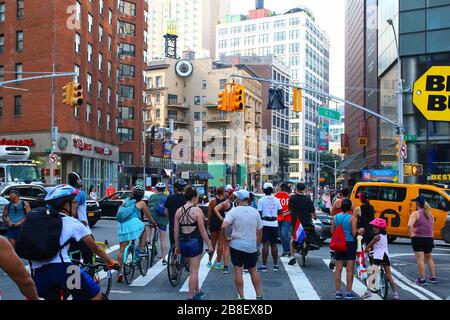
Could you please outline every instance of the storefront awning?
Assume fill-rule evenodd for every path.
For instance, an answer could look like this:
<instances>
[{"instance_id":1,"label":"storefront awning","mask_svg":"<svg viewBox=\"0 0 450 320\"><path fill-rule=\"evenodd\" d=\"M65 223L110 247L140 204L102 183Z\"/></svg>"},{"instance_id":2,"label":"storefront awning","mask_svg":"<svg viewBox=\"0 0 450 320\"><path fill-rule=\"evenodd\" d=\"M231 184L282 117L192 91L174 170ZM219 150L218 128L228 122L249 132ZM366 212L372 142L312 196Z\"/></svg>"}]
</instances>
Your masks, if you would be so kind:
<instances>
[{"instance_id":1,"label":"storefront awning","mask_svg":"<svg viewBox=\"0 0 450 320\"><path fill-rule=\"evenodd\" d=\"M204 180L214 179L214 177L210 174L207 172L196 172L194 175L194 177L195 179Z\"/></svg>"}]
</instances>

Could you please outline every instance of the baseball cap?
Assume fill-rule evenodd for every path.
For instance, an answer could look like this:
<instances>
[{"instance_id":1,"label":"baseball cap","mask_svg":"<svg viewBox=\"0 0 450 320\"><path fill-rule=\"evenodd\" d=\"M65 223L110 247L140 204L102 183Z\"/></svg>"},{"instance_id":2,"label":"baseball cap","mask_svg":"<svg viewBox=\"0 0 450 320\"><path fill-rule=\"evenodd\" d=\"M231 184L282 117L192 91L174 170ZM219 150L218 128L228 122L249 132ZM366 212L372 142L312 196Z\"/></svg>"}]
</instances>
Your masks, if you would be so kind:
<instances>
[{"instance_id":1,"label":"baseball cap","mask_svg":"<svg viewBox=\"0 0 450 320\"><path fill-rule=\"evenodd\" d=\"M263 187L263 189L273 188L272 189L274 188L272 183L268 182L266 182Z\"/></svg>"},{"instance_id":2,"label":"baseball cap","mask_svg":"<svg viewBox=\"0 0 450 320\"><path fill-rule=\"evenodd\" d=\"M227 185L225 188L225 192L229 192L233 193L235 191L233 187L231 185Z\"/></svg>"},{"instance_id":3,"label":"baseball cap","mask_svg":"<svg viewBox=\"0 0 450 320\"><path fill-rule=\"evenodd\" d=\"M426 201L425 197L421 195L420 194L417 198L412 200L413 201L420 203L418 204L424 205Z\"/></svg>"},{"instance_id":4,"label":"baseball cap","mask_svg":"<svg viewBox=\"0 0 450 320\"><path fill-rule=\"evenodd\" d=\"M244 200L249 199L250 195L250 193L246 190L242 189L240 190L239 190L233 193L239 200Z\"/></svg>"}]
</instances>

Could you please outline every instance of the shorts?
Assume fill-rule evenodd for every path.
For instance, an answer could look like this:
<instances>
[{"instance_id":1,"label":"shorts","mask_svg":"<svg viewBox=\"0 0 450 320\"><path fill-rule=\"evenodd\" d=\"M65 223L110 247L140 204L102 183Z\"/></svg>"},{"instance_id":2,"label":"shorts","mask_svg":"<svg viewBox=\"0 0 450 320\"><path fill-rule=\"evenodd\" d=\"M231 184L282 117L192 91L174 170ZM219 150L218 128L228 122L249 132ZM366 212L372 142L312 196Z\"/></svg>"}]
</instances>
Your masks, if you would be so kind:
<instances>
[{"instance_id":1,"label":"shorts","mask_svg":"<svg viewBox=\"0 0 450 320\"><path fill-rule=\"evenodd\" d=\"M383 257L383 260L378 259L374 259L373 262L373 264L378 266L382 265L386 266L390 266L390 260L387 254L385 253Z\"/></svg>"},{"instance_id":2,"label":"shorts","mask_svg":"<svg viewBox=\"0 0 450 320\"><path fill-rule=\"evenodd\" d=\"M97 296L100 291L100 288L96 282L82 269L70 263L51 263L34 270L33 277L37 289L38 295L46 300L59 300L59 291L62 289L66 289L75 300L89 300ZM72 289L67 288L67 283L76 283L69 278L69 277L73 279L75 273L68 270L68 266L74 266L76 270L80 270L80 288Z\"/></svg>"},{"instance_id":3,"label":"shorts","mask_svg":"<svg viewBox=\"0 0 450 320\"><path fill-rule=\"evenodd\" d=\"M234 267L244 267L244 269L251 269L256 267L257 262L258 258L258 254L257 252L251 253L249 253L234 249L234 248L230 247L230 251L231 261Z\"/></svg>"},{"instance_id":4,"label":"shorts","mask_svg":"<svg viewBox=\"0 0 450 320\"><path fill-rule=\"evenodd\" d=\"M6 236L9 240L10 239L16 240L22 228L23 227L9 227L7 231L6 232Z\"/></svg>"},{"instance_id":5,"label":"shorts","mask_svg":"<svg viewBox=\"0 0 450 320\"><path fill-rule=\"evenodd\" d=\"M163 232L166 232L167 230L167 225L159 224L158 225L158 229Z\"/></svg>"},{"instance_id":6,"label":"shorts","mask_svg":"<svg viewBox=\"0 0 450 320\"><path fill-rule=\"evenodd\" d=\"M181 254L185 257L195 257L199 255L203 252L203 240L198 238L190 238L185 240L181 239L180 240L180 248Z\"/></svg>"},{"instance_id":7,"label":"shorts","mask_svg":"<svg viewBox=\"0 0 450 320\"><path fill-rule=\"evenodd\" d=\"M425 254L429 254L431 253L434 246L434 239L432 238L418 237L413 237L411 240L412 247L414 252L424 252Z\"/></svg>"},{"instance_id":8,"label":"shorts","mask_svg":"<svg viewBox=\"0 0 450 320\"><path fill-rule=\"evenodd\" d=\"M347 241L347 251L343 252L335 252L335 260L338 261L352 261L356 260L356 242L354 241L350 241L352 242Z\"/></svg>"},{"instance_id":9,"label":"shorts","mask_svg":"<svg viewBox=\"0 0 450 320\"><path fill-rule=\"evenodd\" d=\"M214 232L219 232L221 230L222 222L216 217L212 217L210 222L209 225L209 229L211 233Z\"/></svg>"},{"instance_id":10,"label":"shorts","mask_svg":"<svg viewBox=\"0 0 450 320\"><path fill-rule=\"evenodd\" d=\"M278 240L278 227L270 227L264 226L262 232L262 243L265 243L269 242L272 244L277 244Z\"/></svg>"}]
</instances>

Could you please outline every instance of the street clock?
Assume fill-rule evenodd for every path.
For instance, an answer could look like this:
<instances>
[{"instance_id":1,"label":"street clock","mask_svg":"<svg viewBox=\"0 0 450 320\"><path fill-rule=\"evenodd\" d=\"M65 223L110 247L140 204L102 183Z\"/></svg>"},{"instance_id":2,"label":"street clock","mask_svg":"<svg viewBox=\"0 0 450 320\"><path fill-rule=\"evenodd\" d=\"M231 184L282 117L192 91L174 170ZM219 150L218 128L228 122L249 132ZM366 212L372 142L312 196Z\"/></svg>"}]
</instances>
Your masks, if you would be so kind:
<instances>
[{"instance_id":1,"label":"street clock","mask_svg":"<svg viewBox=\"0 0 450 320\"><path fill-rule=\"evenodd\" d=\"M175 70L177 75L181 77L188 77L192 74L193 70L193 66L191 62L183 59L184 60L180 60L176 63Z\"/></svg>"}]
</instances>

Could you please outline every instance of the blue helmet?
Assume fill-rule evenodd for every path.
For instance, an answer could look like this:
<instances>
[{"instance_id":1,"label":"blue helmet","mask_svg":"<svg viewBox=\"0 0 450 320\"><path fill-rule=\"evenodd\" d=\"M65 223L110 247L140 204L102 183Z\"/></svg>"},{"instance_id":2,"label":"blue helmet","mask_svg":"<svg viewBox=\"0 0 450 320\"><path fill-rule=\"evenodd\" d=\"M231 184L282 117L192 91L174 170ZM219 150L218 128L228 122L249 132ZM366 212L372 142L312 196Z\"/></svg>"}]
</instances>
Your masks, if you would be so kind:
<instances>
[{"instance_id":1,"label":"blue helmet","mask_svg":"<svg viewBox=\"0 0 450 320\"><path fill-rule=\"evenodd\" d=\"M80 192L80 191L69 185L58 185L49 191L45 198L45 203L55 209L58 209L62 207L66 203L73 200Z\"/></svg>"}]
</instances>

